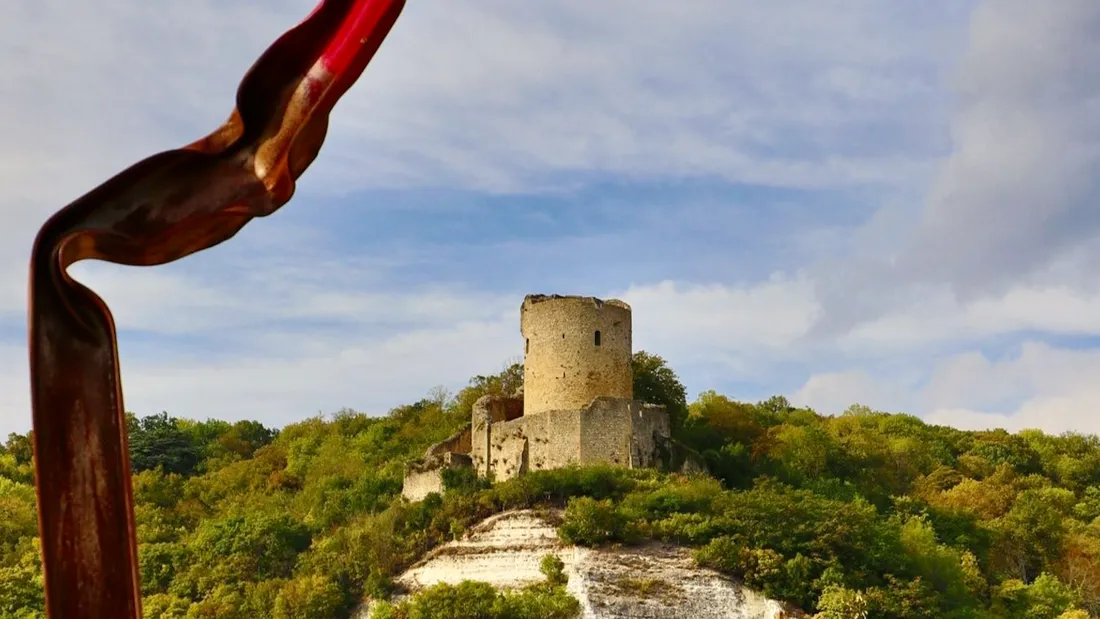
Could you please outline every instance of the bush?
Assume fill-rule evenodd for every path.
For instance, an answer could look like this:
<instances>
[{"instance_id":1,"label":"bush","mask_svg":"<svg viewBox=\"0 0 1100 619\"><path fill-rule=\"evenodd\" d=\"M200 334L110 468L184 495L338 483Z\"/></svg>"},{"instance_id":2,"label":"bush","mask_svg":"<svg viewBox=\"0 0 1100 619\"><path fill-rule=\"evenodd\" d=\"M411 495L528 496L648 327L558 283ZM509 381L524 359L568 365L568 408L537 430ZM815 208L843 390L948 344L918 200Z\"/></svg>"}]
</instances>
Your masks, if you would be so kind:
<instances>
[{"instance_id":1,"label":"bush","mask_svg":"<svg viewBox=\"0 0 1100 619\"><path fill-rule=\"evenodd\" d=\"M563 586L568 583L568 578L564 571L564 562L558 557L551 554L546 554L542 559L540 563L540 572L547 578L547 583L551 586Z\"/></svg>"},{"instance_id":2,"label":"bush","mask_svg":"<svg viewBox=\"0 0 1100 619\"><path fill-rule=\"evenodd\" d=\"M344 604L343 596L335 583L322 576L312 575L297 578L287 583L278 594L274 606L273 619L312 619L337 616Z\"/></svg>"},{"instance_id":3,"label":"bush","mask_svg":"<svg viewBox=\"0 0 1100 619\"><path fill-rule=\"evenodd\" d=\"M490 488L491 484L485 479L478 477L476 470L470 467L448 468L442 469L441 473L442 481L445 491L449 492L470 493L485 489Z\"/></svg>"},{"instance_id":4,"label":"bush","mask_svg":"<svg viewBox=\"0 0 1100 619\"><path fill-rule=\"evenodd\" d=\"M588 497L578 497L569 500L566 508L564 521L559 528L559 534L564 542L585 546L597 546L609 541L622 539L625 527L625 521L610 500L599 501Z\"/></svg>"},{"instance_id":5,"label":"bush","mask_svg":"<svg viewBox=\"0 0 1100 619\"><path fill-rule=\"evenodd\" d=\"M834 585L826 588L822 593L818 606L819 611L813 619L868 619L868 603L861 592Z\"/></svg>"},{"instance_id":6,"label":"bush","mask_svg":"<svg viewBox=\"0 0 1100 619\"><path fill-rule=\"evenodd\" d=\"M562 586L535 585L516 591L497 592L491 585L482 582L464 581L456 585L442 583L427 588L396 605L384 602L376 605L371 614L371 619L572 619L579 616L580 608L579 602L567 594Z\"/></svg>"},{"instance_id":7,"label":"bush","mask_svg":"<svg viewBox=\"0 0 1100 619\"><path fill-rule=\"evenodd\" d=\"M190 600L162 593L158 593L147 597L143 599L143 613L145 619L185 619L189 608L192 604Z\"/></svg>"}]
</instances>

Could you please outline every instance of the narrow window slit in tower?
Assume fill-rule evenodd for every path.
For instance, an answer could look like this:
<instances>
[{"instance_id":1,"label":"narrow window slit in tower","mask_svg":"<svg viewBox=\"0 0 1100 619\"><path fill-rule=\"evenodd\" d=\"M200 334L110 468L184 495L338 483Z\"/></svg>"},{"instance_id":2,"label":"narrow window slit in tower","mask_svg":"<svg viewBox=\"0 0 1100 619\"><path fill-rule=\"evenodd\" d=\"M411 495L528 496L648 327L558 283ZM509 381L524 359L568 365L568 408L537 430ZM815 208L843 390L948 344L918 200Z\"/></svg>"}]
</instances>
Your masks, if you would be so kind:
<instances>
[{"instance_id":1,"label":"narrow window slit in tower","mask_svg":"<svg viewBox=\"0 0 1100 619\"><path fill-rule=\"evenodd\" d=\"M594 341L596 347L601 346L601 332L597 329L594 334Z\"/></svg>"}]
</instances>

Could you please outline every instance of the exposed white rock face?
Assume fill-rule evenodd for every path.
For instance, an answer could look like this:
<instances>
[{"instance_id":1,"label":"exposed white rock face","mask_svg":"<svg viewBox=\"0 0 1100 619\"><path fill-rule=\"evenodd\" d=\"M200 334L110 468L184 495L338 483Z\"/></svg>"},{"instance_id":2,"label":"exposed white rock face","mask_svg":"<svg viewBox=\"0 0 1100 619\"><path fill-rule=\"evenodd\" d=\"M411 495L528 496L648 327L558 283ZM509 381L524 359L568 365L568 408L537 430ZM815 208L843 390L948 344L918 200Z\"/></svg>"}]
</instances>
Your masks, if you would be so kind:
<instances>
[{"instance_id":1,"label":"exposed white rock face","mask_svg":"<svg viewBox=\"0 0 1100 619\"><path fill-rule=\"evenodd\" d=\"M583 619L783 619L806 616L796 610L767 598L716 572L696 567L687 549L667 544L652 543L637 547L590 549L566 545L558 538L553 521L561 514L526 511L505 512L486 520L469 531L464 539L439 547L399 577L396 582L411 591L442 582L456 584L466 579L487 582L498 588L522 586L545 579L539 570L540 560L545 554L554 554L562 560L569 579L567 590L581 602Z\"/></svg>"}]
</instances>

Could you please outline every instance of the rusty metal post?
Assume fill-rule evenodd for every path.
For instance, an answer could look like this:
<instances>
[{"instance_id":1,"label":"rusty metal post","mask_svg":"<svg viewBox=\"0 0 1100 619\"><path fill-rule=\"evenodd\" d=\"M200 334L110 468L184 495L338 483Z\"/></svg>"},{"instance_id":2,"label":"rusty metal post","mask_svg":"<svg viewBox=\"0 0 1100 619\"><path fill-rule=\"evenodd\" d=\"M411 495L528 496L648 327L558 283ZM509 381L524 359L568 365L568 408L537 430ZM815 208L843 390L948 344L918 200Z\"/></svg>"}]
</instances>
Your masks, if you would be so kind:
<instances>
[{"instance_id":1,"label":"rusty metal post","mask_svg":"<svg viewBox=\"0 0 1100 619\"><path fill-rule=\"evenodd\" d=\"M125 420L114 324L109 308L95 293L69 277L66 267L82 259L98 259L126 265L149 266L170 262L228 240L253 218L271 214L292 198L296 180L316 157L326 134L329 112L365 69L403 9L405 0L322 0L311 14L270 46L245 75L237 91L236 106L226 123L204 138L182 148L156 154L130 167L56 213L41 228L34 244L30 266L29 341L34 437L34 457L47 613L53 619L141 619L140 581Z\"/></svg>"}]
</instances>

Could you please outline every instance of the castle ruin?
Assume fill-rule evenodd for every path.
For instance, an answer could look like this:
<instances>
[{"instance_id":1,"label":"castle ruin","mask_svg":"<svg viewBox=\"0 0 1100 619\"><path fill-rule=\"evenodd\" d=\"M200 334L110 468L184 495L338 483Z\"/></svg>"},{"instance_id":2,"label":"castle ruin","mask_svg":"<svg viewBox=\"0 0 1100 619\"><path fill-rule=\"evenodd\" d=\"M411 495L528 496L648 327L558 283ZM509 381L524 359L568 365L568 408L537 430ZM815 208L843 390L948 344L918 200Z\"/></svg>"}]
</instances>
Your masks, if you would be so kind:
<instances>
[{"instance_id":1,"label":"castle ruin","mask_svg":"<svg viewBox=\"0 0 1100 619\"><path fill-rule=\"evenodd\" d=\"M443 470L451 468L473 468L480 477L501 481L533 471L578 464L602 463L632 468L655 467L660 464L660 453L670 437L668 414L664 407L633 400L631 307L622 301L579 296L527 295L521 305L521 332L525 341L523 390L519 395L482 397L474 405L470 423L459 433L429 448L423 457L407 466L402 494L409 500L421 500L432 492L443 492Z\"/></svg>"}]
</instances>

